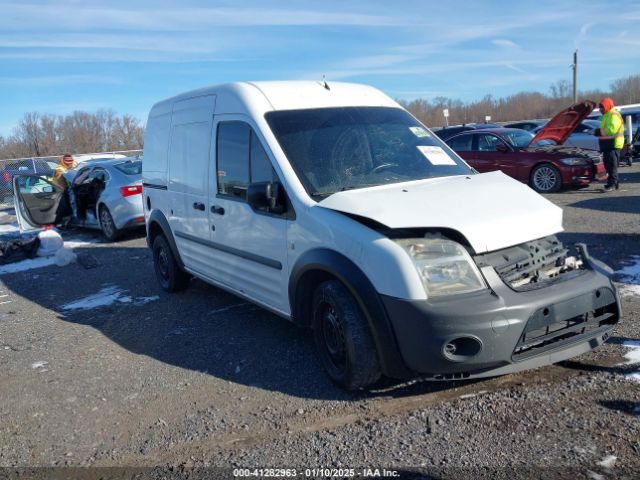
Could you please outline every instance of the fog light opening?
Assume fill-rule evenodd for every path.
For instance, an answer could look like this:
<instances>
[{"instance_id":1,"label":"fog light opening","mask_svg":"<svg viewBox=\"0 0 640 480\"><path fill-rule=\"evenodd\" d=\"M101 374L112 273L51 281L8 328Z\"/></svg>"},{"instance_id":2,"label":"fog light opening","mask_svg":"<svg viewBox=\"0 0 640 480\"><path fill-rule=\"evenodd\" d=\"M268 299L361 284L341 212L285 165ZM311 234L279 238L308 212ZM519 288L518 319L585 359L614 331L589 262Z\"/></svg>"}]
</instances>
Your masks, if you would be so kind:
<instances>
[{"instance_id":1,"label":"fog light opening","mask_svg":"<svg viewBox=\"0 0 640 480\"><path fill-rule=\"evenodd\" d=\"M443 354L448 360L458 362L464 362L479 354L482 349L482 344L480 340L474 337L457 337L459 338L452 339L443 344L442 350Z\"/></svg>"}]
</instances>

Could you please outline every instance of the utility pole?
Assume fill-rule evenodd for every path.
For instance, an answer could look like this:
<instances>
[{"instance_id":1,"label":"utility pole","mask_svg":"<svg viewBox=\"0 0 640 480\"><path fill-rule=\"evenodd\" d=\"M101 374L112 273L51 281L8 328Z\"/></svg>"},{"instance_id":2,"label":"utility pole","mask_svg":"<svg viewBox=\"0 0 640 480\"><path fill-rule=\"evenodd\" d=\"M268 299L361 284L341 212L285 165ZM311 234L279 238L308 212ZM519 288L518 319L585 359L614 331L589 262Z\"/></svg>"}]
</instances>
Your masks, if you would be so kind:
<instances>
[{"instance_id":1,"label":"utility pole","mask_svg":"<svg viewBox=\"0 0 640 480\"><path fill-rule=\"evenodd\" d=\"M576 49L573 56L573 62L572 66L573 74L573 104L577 103L577 92L578 94L577 83L578 61L578 50Z\"/></svg>"}]
</instances>

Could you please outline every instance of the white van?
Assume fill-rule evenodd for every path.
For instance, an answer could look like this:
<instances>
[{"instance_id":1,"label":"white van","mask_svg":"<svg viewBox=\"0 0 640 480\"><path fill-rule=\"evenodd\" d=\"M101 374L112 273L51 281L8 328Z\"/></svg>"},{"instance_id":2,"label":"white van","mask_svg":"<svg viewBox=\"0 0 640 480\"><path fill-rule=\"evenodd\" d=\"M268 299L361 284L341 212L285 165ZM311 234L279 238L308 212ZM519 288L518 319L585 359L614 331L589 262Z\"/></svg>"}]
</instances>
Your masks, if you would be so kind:
<instances>
[{"instance_id":1,"label":"white van","mask_svg":"<svg viewBox=\"0 0 640 480\"><path fill-rule=\"evenodd\" d=\"M621 315L619 300L607 267L589 256L584 244L570 251L553 236L562 230L562 210L525 185L499 172L479 174L397 103L374 88L357 84L312 82L261 82L227 84L189 92L157 103L150 111L144 141L143 186L148 245L152 248L156 274L161 287L170 293L187 287L191 275L247 299L295 323L312 328L322 362L333 381L349 389L369 386L381 377L451 379L499 375L560 361L590 350L604 342Z\"/></svg>"}]
</instances>

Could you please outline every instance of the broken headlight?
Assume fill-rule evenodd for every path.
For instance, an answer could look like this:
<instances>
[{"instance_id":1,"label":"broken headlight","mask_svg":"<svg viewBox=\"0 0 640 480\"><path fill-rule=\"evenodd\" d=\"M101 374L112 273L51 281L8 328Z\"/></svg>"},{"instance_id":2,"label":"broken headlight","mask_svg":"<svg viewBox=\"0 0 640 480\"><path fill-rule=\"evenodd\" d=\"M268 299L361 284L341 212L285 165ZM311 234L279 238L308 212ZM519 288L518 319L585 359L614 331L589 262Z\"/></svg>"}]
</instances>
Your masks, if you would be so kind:
<instances>
[{"instance_id":1,"label":"broken headlight","mask_svg":"<svg viewBox=\"0 0 640 480\"><path fill-rule=\"evenodd\" d=\"M485 289L486 285L477 267L464 247L458 243L444 238L413 238L395 240L410 256L421 279L428 297L449 295L473 292Z\"/></svg>"}]
</instances>

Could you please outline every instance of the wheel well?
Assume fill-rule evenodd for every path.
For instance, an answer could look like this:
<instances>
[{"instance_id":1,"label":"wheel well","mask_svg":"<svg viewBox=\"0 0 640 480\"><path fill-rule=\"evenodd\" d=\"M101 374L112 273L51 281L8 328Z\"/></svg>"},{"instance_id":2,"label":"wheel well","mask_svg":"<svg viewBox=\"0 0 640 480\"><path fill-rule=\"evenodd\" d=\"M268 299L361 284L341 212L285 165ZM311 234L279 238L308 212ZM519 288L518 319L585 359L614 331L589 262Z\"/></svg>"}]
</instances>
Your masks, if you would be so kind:
<instances>
[{"instance_id":1,"label":"wheel well","mask_svg":"<svg viewBox=\"0 0 640 480\"><path fill-rule=\"evenodd\" d=\"M152 246L155 239L159 234L163 234L164 233L162 228L158 222L153 221L149 225L149 241L151 246Z\"/></svg>"},{"instance_id":2,"label":"wheel well","mask_svg":"<svg viewBox=\"0 0 640 480\"><path fill-rule=\"evenodd\" d=\"M318 285L325 281L334 279L340 281L335 275L323 270L311 270L304 273L298 281L296 285L294 302L293 317L295 323L302 326L310 326L311 322L313 305L312 304L313 295ZM350 286L344 285L348 288Z\"/></svg>"}]
</instances>

